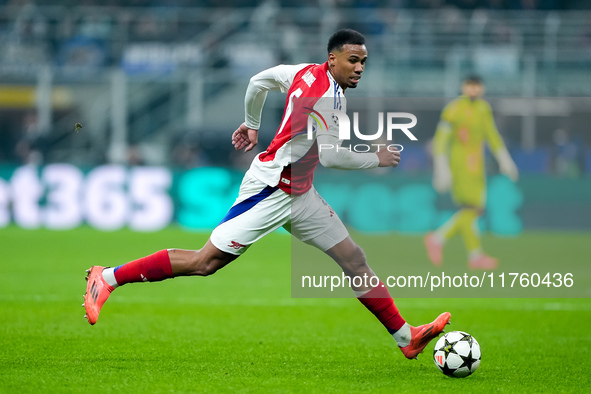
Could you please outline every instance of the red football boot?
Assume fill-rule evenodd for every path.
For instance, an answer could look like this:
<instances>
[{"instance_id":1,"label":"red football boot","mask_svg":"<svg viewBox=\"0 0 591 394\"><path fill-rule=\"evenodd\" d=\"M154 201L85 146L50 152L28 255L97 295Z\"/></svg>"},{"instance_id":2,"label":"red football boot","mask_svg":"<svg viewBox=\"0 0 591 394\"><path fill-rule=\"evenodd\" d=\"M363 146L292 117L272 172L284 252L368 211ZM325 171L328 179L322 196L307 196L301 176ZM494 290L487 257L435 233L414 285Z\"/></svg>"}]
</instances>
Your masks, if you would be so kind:
<instances>
[{"instance_id":1,"label":"red football boot","mask_svg":"<svg viewBox=\"0 0 591 394\"><path fill-rule=\"evenodd\" d=\"M445 327L449 322L451 315L449 312L445 312L440 315L431 323L415 327L411 326L411 340L409 345L400 348L405 357L409 359L416 359L418 354L422 352L429 342L443 332Z\"/></svg>"},{"instance_id":2,"label":"red football boot","mask_svg":"<svg viewBox=\"0 0 591 394\"><path fill-rule=\"evenodd\" d=\"M485 254L481 254L470 259L469 260L468 265L470 269L491 270L498 268L498 260L492 257Z\"/></svg>"},{"instance_id":3,"label":"red football boot","mask_svg":"<svg viewBox=\"0 0 591 394\"><path fill-rule=\"evenodd\" d=\"M98 319L99 314L102 307L110 295L114 288L105 282L102 276L102 273L105 267L99 266L94 266L87 270L88 275L86 278L87 282L86 293L84 296L84 305L86 312L85 318L86 317L91 325L94 325Z\"/></svg>"}]
</instances>

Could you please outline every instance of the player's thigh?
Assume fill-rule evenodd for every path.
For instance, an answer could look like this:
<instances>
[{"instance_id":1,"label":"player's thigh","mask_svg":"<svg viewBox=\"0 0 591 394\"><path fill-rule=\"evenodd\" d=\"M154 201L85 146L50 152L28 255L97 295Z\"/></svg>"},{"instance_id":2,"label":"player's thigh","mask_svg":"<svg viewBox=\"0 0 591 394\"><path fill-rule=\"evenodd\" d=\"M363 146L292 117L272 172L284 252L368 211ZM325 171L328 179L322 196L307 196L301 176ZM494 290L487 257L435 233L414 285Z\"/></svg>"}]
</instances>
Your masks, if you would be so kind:
<instances>
[{"instance_id":1,"label":"player's thigh","mask_svg":"<svg viewBox=\"0 0 591 394\"><path fill-rule=\"evenodd\" d=\"M210 238L211 243L220 251L236 255L241 255L255 242L288 222L290 218L291 196L279 189L271 187L257 180L248 179L242 182L239 196L219 225L213 231Z\"/></svg>"},{"instance_id":2,"label":"player's thigh","mask_svg":"<svg viewBox=\"0 0 591 394\"><path fill-rule=\"evenodd\" d=\"M314 187L302 196L292 197L292 204L291 219L288 226L284 226L290 233L301 241L314 246L323 251L327 251L347 238L349 234L346 228L336 213L324 199L318 194Z\"/></svg>"},{"instance_id":3,"label":"player's thigh","mask_svg":"<svg viewBox=\"0 0 591 394\"><path fill-rule=\"evenodd\" d=\"M452 196L454 200L458 205L475 207L476 208L483 209L486 203L486 191L485 176L482 174L455 173L453 180Z\"/></svg>"}]
</instances>

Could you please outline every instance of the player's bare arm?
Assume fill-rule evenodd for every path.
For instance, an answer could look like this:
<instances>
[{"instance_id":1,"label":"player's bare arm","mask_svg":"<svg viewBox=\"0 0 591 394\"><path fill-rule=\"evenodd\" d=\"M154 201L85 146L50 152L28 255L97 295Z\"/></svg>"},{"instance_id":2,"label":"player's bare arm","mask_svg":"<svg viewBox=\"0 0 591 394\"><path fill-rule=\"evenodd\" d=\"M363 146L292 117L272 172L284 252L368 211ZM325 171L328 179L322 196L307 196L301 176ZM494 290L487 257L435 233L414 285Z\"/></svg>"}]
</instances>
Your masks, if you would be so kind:
<instances>
[{"instance_id":1,"label":"player's bare arm","mask_svg":"<svg viewBox=\"0 0 591 394\"><path fill-rule=\"evenodd\" d=\"M319 161L324 167L343 170L355 170L370 169L378 167L397 167L401 159L400 152L396 147L387 148L383 147L374 152L360 153L351 151L347 149L339 149L343 141L340 140L335 136L329 133L320 133L317 138L319 148ZM323 149L323 147L328 147L328 149Z\"/></svg>"},{"instance_id":2,"label":"player's bare arm","mask_svg":"<svg viewBox=\"0 0 591 394\"><path fill-rule=\"evenodd\" d=\"M401 158L400 152L397 147L392 147L392 150L384 148L377 150L376 154L379 160L379 167L391 167L395 168L399 165Z\"/></svg>"},{"instance_id":3,"label":"player's bare arm","mask_svg":"<svg viewBox=\"0 0 591 394\"><path fill-rule=\"evenodd\" d=\"M236 131L232 135L232 143L235 149L240 150L244 149L244 152L247 152L251 150L257 145L258 141L258 130L247 127L243 122Z\"/></svg>"}]
</instances>

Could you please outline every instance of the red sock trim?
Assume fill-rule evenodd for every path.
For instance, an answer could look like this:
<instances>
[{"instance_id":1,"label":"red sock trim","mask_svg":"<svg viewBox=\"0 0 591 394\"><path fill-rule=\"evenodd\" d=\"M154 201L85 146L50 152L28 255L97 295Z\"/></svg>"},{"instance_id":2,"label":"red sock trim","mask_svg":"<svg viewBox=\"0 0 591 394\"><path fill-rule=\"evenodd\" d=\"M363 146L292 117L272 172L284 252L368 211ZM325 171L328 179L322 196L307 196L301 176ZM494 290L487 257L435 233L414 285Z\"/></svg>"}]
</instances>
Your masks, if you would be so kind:
<instances>
[{"instance_id":1,"label":"red sock trim","mask_svg":"<svg viewBox=\"0 0 591 394\"><path fill-rule=\"evenodd\" d=\"M384 284L380 280L379 284L367 293L358 298L361 303L378 318L379 321L392 333L399 330L405 323L392 298Z\"/></svg>"},{"instance_id":2,"label":"red sock trim","mask_svg":"<svg viewBox=\"0 0 591 394\"><path fill-rule=\"evenodd\" d=\"M130 262L114 269L115 279L119 285L123 285L129 283L148 281L152 282L159 281L173 277L171 264L167 249L165 249L148 256Z\"/></svg>"}]
</instances>

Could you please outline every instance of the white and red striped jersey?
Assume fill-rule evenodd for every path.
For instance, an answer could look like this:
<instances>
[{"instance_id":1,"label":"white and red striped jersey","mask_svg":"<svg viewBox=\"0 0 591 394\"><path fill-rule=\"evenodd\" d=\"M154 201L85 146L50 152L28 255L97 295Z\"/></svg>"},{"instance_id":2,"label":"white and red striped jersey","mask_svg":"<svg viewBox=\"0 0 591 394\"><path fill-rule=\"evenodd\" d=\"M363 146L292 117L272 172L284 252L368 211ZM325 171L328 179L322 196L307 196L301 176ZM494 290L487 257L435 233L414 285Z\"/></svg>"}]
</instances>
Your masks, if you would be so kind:
<instances>
[{"instance_id":1,"label":"white and red striped jersey","mask_svg":"<svg viewBox=\"0 0 591 394\"><path fill-rule=\"evenodd\" d=\"M328 62L321 64L303 64L295 66L282 65L266 70L252 78L247 92L246 107L246 127L259 129L260 116L266 95L260 95L263 91L279 89L287 93L285 108L281 124L268 148L254 159L249 170L251 175L270 186L277 186L289 194L302 195L312 187L313 172L319 160L316 138L308 138L307 131L308 114L303 112L303 107L321 112L334 109L346 112L346 102L343 91L328 70ZM259 93L259 99L254 98Z\"/></svg>"}]
</instances>

